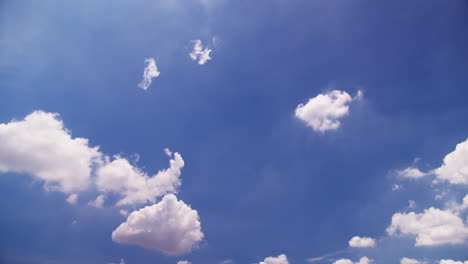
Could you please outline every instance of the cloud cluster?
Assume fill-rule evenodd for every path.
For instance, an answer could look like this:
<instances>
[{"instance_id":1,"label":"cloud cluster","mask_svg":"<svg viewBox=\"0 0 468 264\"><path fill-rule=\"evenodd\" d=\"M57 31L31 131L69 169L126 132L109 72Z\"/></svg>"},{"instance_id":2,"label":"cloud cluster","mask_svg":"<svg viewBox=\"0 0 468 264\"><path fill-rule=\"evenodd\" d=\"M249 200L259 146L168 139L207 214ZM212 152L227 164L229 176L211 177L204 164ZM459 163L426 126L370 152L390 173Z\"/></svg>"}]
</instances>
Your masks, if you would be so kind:
<instances>
[{"instance_id":1,"label":"cloud cluster","mask_svg":"<svg viewBox=\"0 0 468 264\"><path fill-rule=\"evenodd\" d=\"M443 161L442 166L434 170L434 172L437 176L436 181L447 181L452 184L468 184L468 138L467 140L458 144L457 145L454 151L446 155Z\"/></svg>"},{"instance_id":2,"label":"cloud cluster","mask_svg":"<svg viewBox=\"0 0 468 264\"><path fill-rule=\"evenodd\" d=\"M147 175L138 168L130 164L128 160L118 156L112 161L108 162L97 170L97 174L96 185L99 191L104 192L111 192L120 194L123 198L117 202L118 206L144 203L149 202L155 202L156 198L168 193L177 193L178 189L181 184L180 176L181 170L184 166L184 161L179 153L174 153L173 157L170 161L170 168L162 170L152 176ZM172 155L172 151L166 150L167 155Z\"/></svg>"},{"instance_id":3,"label":"cloud cluster","mask_svg":"<svg viewBox=\"0 0 468 264\"><path fill-rule=\"evenodd\" d=\"M72 138L70 132L64 128L63 122L58 119L58 114L39 111L35 111L20 121L14 121L4 124L0 124L0 172L4 172L26 173L44 182L44 187L48 190L55 190L70 194L82 191L87 189L91 183L91 174L93 167L99 164L102 156L97 147L90 147L87 139L81 138ZM68 201L72 203L76 202L76 196L70 196Z\"/></svg>"},{"instance_id":4,"label":"cloud cluster","mask_svg":"<svg viewBox=\"0 0 468 264\"><path fill-rule=\"evenodd\" d=\"M324 132L330 130L335 130L339 128L341 124L340 119L349 114L349 105L353 100L362 98L362 91L359 91L357 96L354 99L345 91L334 90L324 94L320 94L315 97L310 99L306 104L299 104L295 111L295 116L299 119L303 121L315 131L320 132Z\"/></svg>"},{"instance_id":5,"label":"cloud cluster","mask_svg":"<svg viewBox=\"0 0 468 264\"><path fill-rule=\"evenodd\" d=\"M202 65L206 63L209 60L211 60L210 53L213 51L210 49L206 47L204 49L201 40L193 40L194 46L192 52L189 53L190 58L195 61L198 60L198 64Z\"/></svg>"},{"instance_id":6,"label":"cloud cluster","mask_svg":"<svg viewBox=\"0 0 468 264\"><path fill-rule=\"evenodd\" d=\"M431 207L418 214L413 212L407 213L397 213L392 216L391 224L387 229L388 234L393 235L399 234L406 235L417 235L415 246L431 246L449 244L463 244L468 237L468 229L461 218L457 215L447 210L442 210Z\"/></svg>"},{"instance_id":7,"label":"cloud cluster","mask_svg":"<svg viewBox=\"0 0 468 264\"><path fill-rule=\"evenodd\" d=\"M376 243L374 239L369 237L363 237L355 236L348 242L350 247L361 248L375 247Z\"/></svg>"},{"instance_id":8,"label":"cloud cluster","mask_svg":"<svg viewBox=\"0 0 468 264\"><path fill-rule=\"evenodd\" d=\"M258 263L261 264L289 264L287 257L285 254L280 254L279 256L275 257L268 257L264 259L264 261Z\"/></svg>"},{"instance_id":9,"label":"cloud cluster","mask_svg":"<svg viewBox=\"0 0 468 264\"><path fill-rule=\"evenodd\" d=\"M169 255L183 255L191 252L194 245L195 245L203 239L204 235L201 231L201 225L197 211L192 209L182 201L178 201L174 194L167 194L160 202L133 212L128 216L127 221L121 224L112 234L112 240L119 243L138 245L145 248L157 250Z\"/></svg>"},{"instance_id":10,"label":"cloud cluster","mask_svg":"<svg viewBox=\"0 0 468 264\"><path fill-rule=\"evenodd\" d=\"M159 77L160 73L158 70L155 59L153 58L146 58L145 60L146 66L144 70L143 76L143 80L138 84L139 87L145 90L147 90L151 84L152 83L152 79L155 78Z\"/></svg>"},{"instance_id":11,"label":"cloud cluster","mask_svg":"<svg viewBox=\"0 0 468 264\"><path fill-rule=\"evenodd\" d=\"M332 263L335 264L369 264L373 262L372 260L366 257L362 257L358 262L354 262L349 259L341 259L334 262Z\"/></svg>"}]
</instances>

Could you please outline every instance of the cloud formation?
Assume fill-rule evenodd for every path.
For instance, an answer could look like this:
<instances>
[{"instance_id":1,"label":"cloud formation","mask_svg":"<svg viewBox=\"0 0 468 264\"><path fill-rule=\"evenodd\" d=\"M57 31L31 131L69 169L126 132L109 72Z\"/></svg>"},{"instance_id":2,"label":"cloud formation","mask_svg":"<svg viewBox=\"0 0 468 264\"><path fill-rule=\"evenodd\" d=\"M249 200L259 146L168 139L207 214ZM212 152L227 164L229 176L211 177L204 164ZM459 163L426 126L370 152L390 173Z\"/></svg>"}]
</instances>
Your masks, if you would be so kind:
<instances>
[{"instance_id":1,"label":"cloud formation","mask_svg":"<svg viewBox=\"0 0 468 264\"><path fill-rule=\"evenodd\" d=\"M112 234L112 240L118 243L131 244L138 245L145 248L159 251L169 255L183 255L191 252L193 247L203 239L204 235L201 230L201 226L197 210L192 209L182 201L178 201L175 195L168 193L160 202L133 212L128 216L127 221L121 224Z\"/></svg>"},{"instance_id":2,"label":"cloud formation","mask_svg":"<svg viewBox=\"0 0 468 264\"><path fill-rule=\"evenodd\" d=\"M268 257L264 259L265 260L259 263L260 264L289 264L287 257L285 254L280 254L279 256L275 257Z\"/></svg>"},{"instance_id":3,"label":"cloud formation","mask_svg":"<svg viewBox=\"0 0 468 264\"><path fill-rule=\"evenodd\" d=\"M363 258L360 258L359 262L354 262L349 259L341 259L334 262L332 263L335 264L369 264L373 262L372 260L366 257L361 257Z\"/></svg>"},{"instance_id":4,"label":"cloud formation","mask_svg":"<svg viewBox=\"0 0 468 264\"><path fill-rule=\"evenodd\" d=\"M98 196L95 200L88 203L88 205L98 208L102 208L104 204L106 196L103 194L102 194Z\"/></svg>"},{"instance_id":5,"label":"cloud formation","mask_svg":"<svg viewBox=\"0 0 468 264\"><path fill-rule=\"evenodd\" d=\"M345 91L334 90L325 94L320 94L315 97L310 99L306 104L299 104L295 111L295 116L299 119L303 121L316 132L324 132L330 130L335 130L339 128L341 124L340 119L349 114L349 106L352 101L363 97L362 91L359 91L357 96L354 99Z\"/></svg>"},{"instance_id":6,"label":"cloud formation","mask_svg":"<svg viewBox=\"0 0 468 264\"><path fill-rule=\"evenodd\" d=\"M397 171L398 175L404 178L414 179L418 179L426 176L430 174L431 173L425 173L421 171L417 168L411 167L409 167L403 170Z\"/></svg>"},{"instance_id":7,"label":"cloud formation","mask_svg":"<svg viewBox=\"0 0 468 264\"><path fill-rule=\"evenodd\" d=\"M143 80L138 84L139 87L145 90L147 90L150 85L151 85L153 77L154 78L155 78L159 77L160 73L158 70L155 59L153 58L146 58L145 60L146 66L144 70L143 76Z\"/></svg>"},{"instance_id":8,"label":"cloud formation","mask_svg":"<svg viewBox=\"0 0 468 264\"><path fill-rule=\"evenodd\" d=\"M369 237L362 237L356 236L349 240L349 246L351 247L360 248L375 247L376 243L374 239Z\"/></svg>"},{"instance_id":9,"label":"cloud formation","mask_svg":"<svg viewBox=\"0 0 468 264\"><path fill-rule=\"evenodd\" d=\"M419 214L413 212L407 213L397 213L393 215L391 224L387 229L388 234L393 235L399 234L406 235L417 235L415 246L432 246L448 244L454 245L457 244L463 244L468 237L468 229L464 224L463 220L457 215L451 212L438 209L432 207Z\"/></svg>"},{"instance_id":10,"label":"cloud formation","mask_svg":"<svg viewBox=\"0 0 468 264\"><path fill-rule=\"evenodd\" d=\"M456 261L449 259L442 259L439 264L468 264L468 261Z\"/></svg>"},{"instance_id":11,"label":"cloud formation","mask_svg":"<svg viewBox=\"0 0 468 264\"><path fill-rule=\"evenodd\" d=\"M202 41L200 40L193 40L194 46L192 52L189 53L190 58L195 61L198 60L198 64L202 65L206 63L207 61L212 59L210 56L210 54L212 50L207 47L203 48Z\"/></svg>"},{"instance_id":12,"label":"cloud formation","mask_svg":"<svg viewBox=\"0 0 468 264\"><path fill-rule=\"evenodd\" d=\"M55 113L48 113L41 111L35 111L30 114L20 121L11 121L10 123L0 124L0 172L4 172L26 173L43 182L45 189L60 191L68 194L72 194L87 189L91 182L91 174L93 166L99 164L102 154L99 152L98 147L90 147L87 139L81 138L72 138L70 132L64 128L63 122L58 117L59 115ZM68 202L76 202L76 197L70 196Z\"/></svg>"},{"instance_id":13,"label":"cloud formation","mask_svg":"<svg viewBox=\"0 0 468 264\"><path fill-rule=\"evenodd\" d=\"M446 155L443 161L442 166L434 170L434 172L437 176L436 181L447 181L452 184L468 184L468 138L467 140L458 144L457 145L454 151Z\"/></svg>"},{"instance_id":14,"label":"cloud formation","mask_svg":"<svg viewBox=\"0 0 468 264\"><path fill-rule=\"evenodd\" d=\"M400 260L400 264L427 264L427 262L426 261L422 261L405 257Z\"/></svg>"},{"instance_id":15,"label":"cloud formation","mask_svg":"<svg viewBox=\"0 0 468 264\"><path fill-rule=\"evenodd\" d=\"M119 194L122 198L117 202L117 206L139 204L150 202L155 202L157 197L163 196L168 193L176 193L181 184L180 176L181 170L184 166L184 162L180 153L174 153L173 157L170 161L170 168L162 170L152 176L147 175L147 174L131 164L127 159L117 156L112 162L107 161L105 165L99 168L96 173L97 174L96 183L97 189L102 192L110 192ZM166 149L166 154L171 155L173 153Z\"/></svg>"}]
</instances>

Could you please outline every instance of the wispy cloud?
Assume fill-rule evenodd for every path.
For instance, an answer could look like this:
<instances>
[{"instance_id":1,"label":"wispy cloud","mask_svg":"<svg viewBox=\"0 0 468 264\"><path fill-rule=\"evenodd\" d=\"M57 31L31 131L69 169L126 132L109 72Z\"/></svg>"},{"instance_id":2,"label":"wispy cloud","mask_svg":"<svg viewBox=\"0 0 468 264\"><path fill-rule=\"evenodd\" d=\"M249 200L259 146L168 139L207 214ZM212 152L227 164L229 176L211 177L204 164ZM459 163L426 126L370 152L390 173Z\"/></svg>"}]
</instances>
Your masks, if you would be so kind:
<instances>
[{"instance_id":1,"label":"wispy cloud","mask_svg":"<svg viewBox=\"0 0 468 264\"><path fill-rule=\"evenodd\" d=\"M146 66L144 70L143 76L143 80L138 84L139 87L145 90L147 90L150 85L151 85L152 81L153 78L157 78L160 74L157 67L156 62L154 58L146 58L145 60Z\"/></svg>"}]
</instances>

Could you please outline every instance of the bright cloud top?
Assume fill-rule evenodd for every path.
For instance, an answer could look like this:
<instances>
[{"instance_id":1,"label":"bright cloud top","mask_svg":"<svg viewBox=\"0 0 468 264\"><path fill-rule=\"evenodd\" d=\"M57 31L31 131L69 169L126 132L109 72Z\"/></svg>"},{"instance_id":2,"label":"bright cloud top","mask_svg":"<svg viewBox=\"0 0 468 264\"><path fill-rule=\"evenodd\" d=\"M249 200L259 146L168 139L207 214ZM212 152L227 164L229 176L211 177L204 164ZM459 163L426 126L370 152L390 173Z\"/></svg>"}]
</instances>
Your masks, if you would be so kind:
<instances>
[{"instance_id":1,"label":"bright cloud top","mask_svg":"<svg viewBox=\"0 0 468 264\"><path fill-rule=\"evenodd\" d=\"M468 184L468 138L467 140L457 145L454 151L446 155L443 161L443 165L435 170L434 171L437 176L437 181L447 181L452 184Z\"/></svg>"},{"instance_id":2,"label":"bright cloud top","mask_svg":"<svg viewBox=\"0 0 468 264\"><path fill-rule=\"evenodd\" d=\"M332 263L335 264L369 264L373 262L372 260L366 257L361 257L363 258L360 258L359 262L354 262L349 259L341 259L334 262Z\"/></svg>"},{"instance_id":3,"label":"bright cloud top","mask_svg":"<svg viewBox=\"0 0 468 264\"><path fill-rule=\"evenodd\" d=\"M364 237L354 236L349 242L349 246L352 247L360 248L375 247L376 243L374 239L369 237Z\"/></svg>"},{"instance_id":4,"label":"bright cloud top","mask_svg":"<svg viewBox=\"0 0 468 264\"><path fill-rule=\"evenodd\" d=\"M91 182L91 174L93 166L99 163L102 155L99 151L97 147L89 147L87 139L81 138L72 138L70 132L64 128L62 121L58 119L58 114L39 111L35 111L20 121L14 121L4 124L0 124L0 172L7 172L26 173L44 182L44 187L48 190L55 190L70 194L87 189ZM76 203L76 196L70 196L67 202Z\"/></svg>"},{"instance_id":5,"label":"bright cloud top","mask_svg":"<svg viewBox=\"0 0 468 264\"><path fill-rule=\"evenodd\" d=\"M413 212L407 213L397 213L393 215L391 225L387 228L387 232L391 235L395 235L399 233L403 235L417 235L415 246L433 246L447 244L463 244L468 237L468 229L461 218L457 215L451 212L438 209L432 207L419 214Z\"/></svg>"},{"instance_id":6,"label":"bright cloud top","mask_svg":"<svg viewBox=\"0 0 468 264\"><path fill-rule=\"evenodd\" d=\"M147 206L137 211L132 212L128 217L127 221L121 224L112 234L112 240L119 243L138 245L145 248L157 250L169 255L183 255L191 252L193 247L203 239L204 235L201 230L201 226L197 210L192 209L182 201L178 201L175 195L169 193L158 203L151 206Z\"/></svg>"},{"instance_id":7,"label":"bright cloud top","mask_svg":"<svg viewBox=\"0 0 468 264\"><path fill-rule=\"evenodd\" d=\"M160 73L158 70L155 59L153 58L146 58L145 60L146 66L144 70L143 76L143 80L138 84L139 87L145 90L147 90L150 85L151 85L153 77L154 78L155 78L159 77Z\"/></svg>"},{"instance_id":8,"label":"bright cloud top","mask_svg":"<svg viewBox=\"0 0 468 264\"><path fill-rule=\"evenodd\" d=\"M398 171L398 175L404 178L414 179L418 179L423 177L429 175L429 173L425 173L421 171L417 168L411 167L406 168L406 169Z\"/></svg>"},{"instance_id":9,"label":"bright cloud top","mask_svg":"<svg viewBox=\"0 0 468 264\"><path fill-rule=\"evenodd\" d=\"M282 254L276 257L268 257L264 259L264 261L258 263L261 264L289 264L287 257L285 254Z\"/></svg>"},{"instance_id":10,"label":"bright cloud top","mask_svg":"<svg viewBox=\"0 0 468 264\"><path fill-rule=\"evenodd\" d=\"M181 184L180 176L181 170L184 166L184 161L179 153L174 153L173 157L170 161L170 167L157 173L151 177L136 167L130 164L128 160L117 156L112 162L108 162L103 166L97 170L97 174L96 185L99 191L104 192L111 192L120 194L123 198L117 202L118 206L144 203L149 202L155 202L155 199L168 193L176 193ZM173 155L168 149L165 154Z\"/></svg>"},{"instance_id":11,"label":"bright cloud top","mask_svg":"<svg viewBox=\"0 0 468 264\"><path fill-rule=\"evenodd\" d=\"M439 264L468 264L468 261L456 261L448 259L442 259Z\"/></svg>"},{"instance_id":12,"label":"bright cloud top","mask_svg":"<svg viewBox=\"0 0 468 264\"><path fill-rule=\"evenodd\" d=\"M194 45L192 52L189 53L190 58L195 61L198 60L198 64L202 65L206 63L207 61L212 59L210 56L210 54L212 50L206 47L204 49L201 40L195 40L193 41Z\"/></svg>"},{"instance_id":13,"label":"bright cloud top","mask_svg":"<svg viewBox=\"0 0 468 264\"><path fill-rule=\"evenodd\" d=\"M341 124L340 119L341 118L349 114L349 105L353 100L362 98L363 94L361 90L354 99L345 91L334 90L325 94L320 94L315 97L310 99L306 104L299 104L295 111L295 116L303 121L315 131L320 132L324 132L330 130L335 130L339 128Z\"/></svg>"},{"instance_id":14,"label":"bright cloud top","mask_svg":"<svg viewBox=\"0 0 468 264\"><path fill-rule=\"evenodd\" d=\"M427 262L414 259L404 257L400 260L400 264L427 264Z\"/></svg>"}]
</instances>

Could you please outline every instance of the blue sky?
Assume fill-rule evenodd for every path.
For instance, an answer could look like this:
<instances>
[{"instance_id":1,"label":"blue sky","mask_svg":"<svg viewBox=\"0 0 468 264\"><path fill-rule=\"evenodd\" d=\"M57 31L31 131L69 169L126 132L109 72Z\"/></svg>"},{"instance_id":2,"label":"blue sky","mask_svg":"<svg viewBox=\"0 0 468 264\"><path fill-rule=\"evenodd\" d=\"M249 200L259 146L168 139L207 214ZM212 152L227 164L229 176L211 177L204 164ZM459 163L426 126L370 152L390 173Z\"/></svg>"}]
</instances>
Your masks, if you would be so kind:
<instances>
[{"instance_id":1,"label":"blue sky","mask_svg":"<svg viewBox=\"0 0 468 264\"><path fill-rule=\"evenodd\" d=\"M0 263L104 263L175 264L183 259L195 264L222 264L392 263L410 264L427 263L453 264L441 260L467 261L468 215L463 198L467 196L468 172L468 73L468 3L462 0L371 1L367 0L277 0L243 1L216 0L58 1L5 1L0 2L0 210ZM152 58L159 73L145 90L137 85L142 82L146 59ZM211 58L202 64L189 56L197 39ZM113 234L123 224L139 230L141 236L132 237L122 228L114 238ZM348 241L357 235L364 246L358 247ZM104 204L90 205L100 194ZM183 231L193 231L188 239ZM164 176L171 184L161 183ZM127 198L128 204L117 204ZM187 239L182 243L178 234Z\"/></svg>"}]
</instances>

